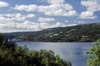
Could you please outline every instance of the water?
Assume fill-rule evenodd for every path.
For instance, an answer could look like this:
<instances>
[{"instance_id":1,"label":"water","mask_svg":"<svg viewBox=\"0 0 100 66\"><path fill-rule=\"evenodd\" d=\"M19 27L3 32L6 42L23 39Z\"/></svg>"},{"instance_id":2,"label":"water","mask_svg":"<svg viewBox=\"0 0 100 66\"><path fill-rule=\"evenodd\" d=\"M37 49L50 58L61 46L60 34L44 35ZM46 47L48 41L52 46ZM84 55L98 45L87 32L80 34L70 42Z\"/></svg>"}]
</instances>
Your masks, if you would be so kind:
<instances>
[{"instance_id":1,"label":"water","mask_svg":"<svg viewBox=\"0 0 100 66\"><path fill-rule=\"evenodd\" d=\"M59 57L63 59L67 61L69 60L70 62L71 60L72 66L86 66L87 60L89 57L89 55L86 55L84 51L89 51L90 47L91 49L91 44L94 42L17 42L18 45L23 46L26 44L28 46L26 47L30 49L28 50L34 50L34 49L39 51L41 49L45 49L49 50L49 49L54 51L56 56L58 54L61 56Z\"/></svg>"}]
</instances>

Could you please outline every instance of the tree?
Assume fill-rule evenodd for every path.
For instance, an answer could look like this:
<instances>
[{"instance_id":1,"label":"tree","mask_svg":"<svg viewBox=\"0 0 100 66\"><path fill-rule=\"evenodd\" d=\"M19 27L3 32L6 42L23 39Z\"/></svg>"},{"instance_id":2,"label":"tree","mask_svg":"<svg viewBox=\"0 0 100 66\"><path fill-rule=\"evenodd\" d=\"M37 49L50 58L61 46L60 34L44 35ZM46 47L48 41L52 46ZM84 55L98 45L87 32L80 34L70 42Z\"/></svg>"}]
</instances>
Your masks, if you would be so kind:
<instances>
[{"instance_id":1,"label":"tree","mask_svg":"<svg viewBox=\"0 0 100 66\"><path fill-rule=\"evenodd\" d=\"M0 46L1 46L4 40L4 37L2 33L0 33Z\"/></svg>"},{"instance_id":2,"label":"tree","mask_svg":"<svg viewBox=\"0 0 100 66\"><path fill-rule=\"evenodd\" d=\"M99 45L100 39L98 40L96 41L98 42L93 43L91 49L90 47L90 51L86 51L86 54L90 54L91 56L89 57L91 58L87 60L87 65L90 66L100 66L100 43Z\"/></svg>"}]
</instances>

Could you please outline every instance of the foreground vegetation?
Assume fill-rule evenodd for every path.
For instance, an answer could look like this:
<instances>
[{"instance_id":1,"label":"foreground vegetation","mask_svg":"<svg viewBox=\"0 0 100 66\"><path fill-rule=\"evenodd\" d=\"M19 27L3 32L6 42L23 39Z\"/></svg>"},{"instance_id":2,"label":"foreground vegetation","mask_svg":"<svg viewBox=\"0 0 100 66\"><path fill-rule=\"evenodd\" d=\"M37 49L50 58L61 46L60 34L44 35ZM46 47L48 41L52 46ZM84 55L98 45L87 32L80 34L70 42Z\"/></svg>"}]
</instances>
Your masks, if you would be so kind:
<instances>
[{"instance_id":1,"label":"foreground vegetation","mask_svg":"<svg viewBox=\"0 0 100 66\"><path fill-rule=\"evenodd\" d=\"M55 56L53 51L49 50L48 51L44 49L45 50L41 49L40 51L33 50L29 51L27 47L26 46L26 45L23 47L15 45L17 44L11 41L7 42L9 41L6 39L5 40L3 36L0 32L0 66L72 66L71 62L70 61L66 61L62 59L61 60L59 55L57 55ZM91 55L89 59L87 59L87 66L100 66L100 43L99 45L100 40L100 38L97 42L93 43L91 49L90 47L90 51L85 51L86 54L90 54Z\"/></svg>"},{"instance_id":2,"label":"foreground vegetation","mask_svg":"<svg viewBox=\"0 0 100 66\"><path fill-rule=\"evenodd\" d=\"M90 57L89 55L90 59L87 59L87 65L90 66L100 66L100 39L98 40L96 41L98 42L94 42L91 46L90 51L86 51L86 54L92 55Z\"/></svg>"},{"instance_id":3,"label":"foreground vegetation","mask_svg":"<svg viewBox=\"0 0 100 66\"><path fill-rule=\"evenodd\" d=\"M74 26L68 27L62 27L54 28L46 29L41 31L33 32L26 32L12 33L4 33L4 36L8 36L14 38L22 39L22 41L33 41L48 42L84 42L95 41L99 39L100 37L100 23L95 23L91 24L86 24Z\"/></svg>"},{"instance_id":4,"label":"foreground vegetation","mask_svg":"<svg viewBox=\"0 0 100 66\"><path fill-rule=\"evenodd\" d=\"M60 58L60 56L58 55L55 56L53 51L49 50L48 51L44 49L42 49L39 51L33 50L29 51L27 47L26 48L26 44L24 47L18 46L17 46L15 42L9 41L9 43L7 39L4 39L3 35L0 33L0 66L72 66L70 61L66 61Z\"/></svg>"}]
</instances>

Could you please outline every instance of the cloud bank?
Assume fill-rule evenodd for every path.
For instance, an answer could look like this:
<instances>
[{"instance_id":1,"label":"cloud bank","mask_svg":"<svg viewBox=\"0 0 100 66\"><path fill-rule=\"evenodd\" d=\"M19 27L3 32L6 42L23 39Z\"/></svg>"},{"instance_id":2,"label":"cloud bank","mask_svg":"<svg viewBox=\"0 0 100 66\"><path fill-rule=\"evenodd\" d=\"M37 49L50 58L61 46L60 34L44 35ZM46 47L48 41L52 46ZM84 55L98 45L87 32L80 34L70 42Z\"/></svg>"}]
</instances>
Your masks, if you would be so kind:
<instances>
[{"instance_id":1,"label":"cloud bank","mask_svg":"<svg viewBox=\"0 0 100 66\"><path fill-rule=\"evenodd\" d=\"M44 6L45 5L41 5L39 6L34 4L28 5L15 5L15 7L10 8L12 9L21 11L34 12L40 12L46 14L44 15L53 16L68 16L66 17L73 16L77 16L78 14L77 13L70 4L66 3L68 4L64 4L64 0L48 0L48 3L50 3L50 5Z\"/></svg>"}]
</instances>

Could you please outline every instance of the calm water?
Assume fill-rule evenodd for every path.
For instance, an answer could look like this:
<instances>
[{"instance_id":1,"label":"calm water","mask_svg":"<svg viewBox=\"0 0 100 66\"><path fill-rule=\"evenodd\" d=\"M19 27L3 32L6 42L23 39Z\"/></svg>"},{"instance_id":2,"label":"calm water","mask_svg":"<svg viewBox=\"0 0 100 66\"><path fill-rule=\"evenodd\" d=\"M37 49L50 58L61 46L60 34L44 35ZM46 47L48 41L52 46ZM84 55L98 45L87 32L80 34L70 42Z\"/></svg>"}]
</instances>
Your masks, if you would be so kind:
<instances>
[{"instance_id":1,"label":"calm water","mask_svg":"<svg viewBox=\"0 0 100 66\"><path fill-rule=\"evenodd\" d=\"M28 46L26 47L30 49L28 50L34 50L34 49L39 51L41 49L45 49L49 50L49 49L54 51L56 56L56 54L59 54L61 56L59 57L63 59L67 61L69 60L70 62L71 60L72 66L86 66L87 60L89 55L86 55L84 51L89 51L90 47L91 49L91 44L94 42L17 42L18 45L23 46L26 44Z\"/></svg>"}]
</instances>

